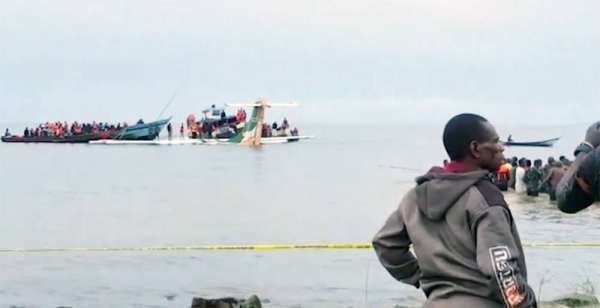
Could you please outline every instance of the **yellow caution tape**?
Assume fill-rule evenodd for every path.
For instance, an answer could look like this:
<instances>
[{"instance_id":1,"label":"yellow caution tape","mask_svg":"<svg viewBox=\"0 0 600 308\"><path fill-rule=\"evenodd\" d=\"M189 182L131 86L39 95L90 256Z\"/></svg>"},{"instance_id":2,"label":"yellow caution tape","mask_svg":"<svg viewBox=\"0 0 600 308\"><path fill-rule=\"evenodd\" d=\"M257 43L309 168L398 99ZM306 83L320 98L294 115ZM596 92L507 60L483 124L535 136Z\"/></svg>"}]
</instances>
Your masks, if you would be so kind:
<instances>
[{"instance_id":1,"label":"yellow caution tape","mask_svg":"<svg viewBox=\"0 0 600 308\"><path fill-rule=\"evenodd\" d=\"M202 246L170 246L148 247L101 247L79 248L50 248L0 249L0 253L19 252L92 252L129 251L182 251L205 250L258 250L262 251L275 250L299 250L322 249L372 249L372 243L353 243L348 244L299 244L277 245L224 245ZM524 243L523 247L541 248L550 247L563 247L594 248L600 248L600 243Z\"/></svg>"}]
</instances>

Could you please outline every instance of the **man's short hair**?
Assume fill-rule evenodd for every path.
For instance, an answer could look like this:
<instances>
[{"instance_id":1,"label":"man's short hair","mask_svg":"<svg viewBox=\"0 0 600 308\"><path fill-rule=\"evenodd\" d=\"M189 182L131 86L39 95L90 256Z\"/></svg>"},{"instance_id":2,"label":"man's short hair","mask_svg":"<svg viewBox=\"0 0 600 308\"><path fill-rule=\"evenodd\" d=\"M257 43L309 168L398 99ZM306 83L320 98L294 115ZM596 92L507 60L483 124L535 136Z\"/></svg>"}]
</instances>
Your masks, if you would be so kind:
<instances>
[{"instance_id":1,"label":"man's short hair","mask_svg":"<svg viewBox=\"0 0 600 308\"><path fill-rule=\"evenodd\" d=\"M487 137L483 127L484 123L489 122L484 117L474 114L468 113L464 113L455 116L447 122L444 129L443 136L443 140L444 146L448 155L452 161L459 161L468 157L470 150L470 145L472 141L480 141Z\"/></svg>"}]
</instances>

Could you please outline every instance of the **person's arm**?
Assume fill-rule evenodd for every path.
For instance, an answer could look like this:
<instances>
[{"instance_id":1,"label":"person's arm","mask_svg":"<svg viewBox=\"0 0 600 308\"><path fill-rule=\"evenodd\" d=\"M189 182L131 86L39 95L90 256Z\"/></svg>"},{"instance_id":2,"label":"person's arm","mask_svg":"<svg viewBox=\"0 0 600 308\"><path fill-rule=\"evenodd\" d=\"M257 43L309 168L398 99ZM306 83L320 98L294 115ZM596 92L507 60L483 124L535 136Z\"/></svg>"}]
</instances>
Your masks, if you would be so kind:
<instances>
[{"instance_id":1,"label":"person's arm","mask_svg":"<svg viewBox=\"0 0 600 308\"><path fill-rule=\"evenodd\" d=\"M532 308L537 307L535 294L522 275L517 261L521 256L521 250L511 232L512 218L508 209L503 206L491 206L477 214L474 218L471 229L473 231L477 249L477 263L480 270L488 279L488 285L494 299L504 304L508 308Z\"/></svg>"},{"instance_id":2,"label":"person's arm","mask_svg":"<svg viewBox=\"0 0 600 308\"><path fill-rule=\"evenodd\" d=\"M419 280L420 270L416 259L410 250L411 241L409 237L399 208L391 214L373 240L373 247L380 262L393 278L399 281L420 288Z\"/></svg>"},{"instance_id":3,"label":"person's arm","mask_svg":"<svg viewBox=\"0 0 600 308\"><path fill-rule=\"evenodd\" d=\"M557 188L556 194L558 207L562 212L571 214L576 213L590 206L595 201L594 192L598 190L598 176L600 173L600 147L590 151L585 151L585 146L581 146L581 151L578 152L575 159L562 178Z\"/></svg>"},{"instance_id":4,"label":"person's arm","mask_svg":"<svg viewBox=\"0 0 600 308\"><path fill-rule=\"evenodd\" d=\"M547 176L546 177L542 182L542 184L543 184L549 181L552 177L554 172L554 168L550 168L550 169Z\"/></svg>"}]
</instances>

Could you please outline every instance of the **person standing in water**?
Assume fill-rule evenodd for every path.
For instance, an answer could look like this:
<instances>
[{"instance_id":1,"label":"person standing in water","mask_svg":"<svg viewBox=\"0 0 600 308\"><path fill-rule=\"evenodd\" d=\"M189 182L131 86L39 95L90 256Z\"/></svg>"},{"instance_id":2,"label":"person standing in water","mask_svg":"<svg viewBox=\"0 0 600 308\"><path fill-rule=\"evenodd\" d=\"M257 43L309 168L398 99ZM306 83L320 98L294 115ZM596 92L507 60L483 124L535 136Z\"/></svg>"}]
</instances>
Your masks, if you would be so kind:
<instances>
[{"instance_id":1,"label":"person standing in water","mask_svg":"<svg viewBox=\"0 0 600 308\"><path fill-rule=\"evenodd\" d=\"M168 140L172 140L172 126L170 122L169 122L167 126L168 138Z\"/></svg>"},{"instance_id":2,"label":"person standing in water","mask_svg":"<svg viewBox=\"0 0 600 308\"><path fill-rule=\"evenodd\" d=\"M502 162L497 172L496 171L494 182L498 189L502 191L508 191L508 183L510 170L509 167L511 165L502 160Z\"/></svg>"},{"instance_id":3,"label":"person standing in water","mask_svg":"<svg viewBox=\"0 0 600 308\"><path fill-rule=\"evenodd\" d=\"M525 194L527 190L527 187L525 183L525 175L526 159L522 158L518 161L518 165L515 172L515 192L518 194Z\"/></svg>"},{"instance_id":4,"label":"person standing in water","mask_svg":"<svg viewBox=\"0 0 600 308\"><path fill-rule=\"evenodd\" d=\"M527 282L527 269L523 250L514 219L501 191L497 189L488 177L488 173L497 171L502 161L504 149L494 127L483 117L473 114L461 114L454 117L446 124L443 135L443 143L451 161L440 173L428 173L416 179L417 185L406 193L396 210L392 212L373 240L373 247L380 262L390 275L401 282L422 289L428 299L422 307L435 308L461 307L476 308L532 308L537 306L535 294ZM411 243L418 259L410 250Z\"/></svg>"},{"instance_id":5,"label":"person standing in water","mask_svg":"<svg viewBox=\"0 0 600 308\"><path fill-rule=\"evenodd\" d=\"M531 160L526 160L526 165L527 169L526 169L524 177L524 181L526 186L526 190L527 196L539 196L539 190L541 183L542 179L542 175L540 170L536 167L532 167L532 163Z\"/></svg>"},{"instance_id":6,"label":"person standing in water","mask_svg":"<svg viewBox=\"0 0 600 308\"><path fill-rule=\"evenodd\" d=\"M180 139L184 139L184 124L182 123L180 127Z\"/></svg>"},{"instance_id":7,"label":"person standing in water","mask_svg":"<svg viewBox=\"0 0 600 308\"><path fill-rule=\"evenodd\" d=\"M547 176L544 179L542 183L546 185L548 192L551 201L557 201L556 194L556 190L559 183L566 172L563 165L561 161L555 161Z\"/></svg>"},{"instance_id":8,"label":"person standing in water","mask_svg":"<svg viewBox=\"0 0 600 308\"><path fill-rule=\"evenodd\" d=\"M561 179L557 187L556 193L558 208L565 213L576 213L588 207L595 202L600 202L600 120L590 126L586 132L585 141L576 147L574 154L575 159Z\"/></svg>"},{"instance_id":9,"label":"person standing in water","mask_svg":"<svg viewBox=\"0 0 600 308\"><path fill-rule=\"evenodd\" d=\"M518 165L516 157L512 157L510 160L511 167L509 170L509 180L508 184L509 188L515 189L515 185L516 181L515 182L516 174L516 170Z\"/></svg>"}]
</instances>

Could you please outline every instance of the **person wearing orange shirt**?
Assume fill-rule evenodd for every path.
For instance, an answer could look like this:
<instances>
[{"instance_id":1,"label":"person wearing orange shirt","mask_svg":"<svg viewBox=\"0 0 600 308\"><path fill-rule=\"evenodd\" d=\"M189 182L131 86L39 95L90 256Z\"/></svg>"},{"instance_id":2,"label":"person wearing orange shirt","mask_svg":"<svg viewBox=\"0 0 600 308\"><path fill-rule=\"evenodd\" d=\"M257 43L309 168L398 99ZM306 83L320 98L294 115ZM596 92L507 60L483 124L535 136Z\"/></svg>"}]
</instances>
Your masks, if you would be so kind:
<instances>
[{"instance_id":1,"label":"person wearing orange shirt","mask_svg":"<svg viewBox=\"0 0 600 308\"><path fill-rule=\"evenodd\" d=\"M494 182L498 189L502 191L507 191L508 189L508 182L510 174L510 167L509 169L510 164L508 164L503 160L495 176Z\"/></svg>"}]
</instances>

